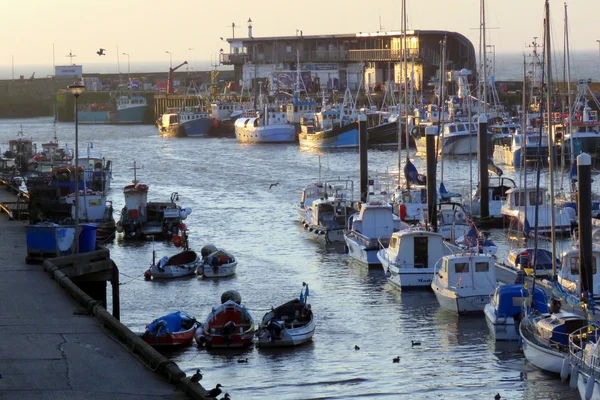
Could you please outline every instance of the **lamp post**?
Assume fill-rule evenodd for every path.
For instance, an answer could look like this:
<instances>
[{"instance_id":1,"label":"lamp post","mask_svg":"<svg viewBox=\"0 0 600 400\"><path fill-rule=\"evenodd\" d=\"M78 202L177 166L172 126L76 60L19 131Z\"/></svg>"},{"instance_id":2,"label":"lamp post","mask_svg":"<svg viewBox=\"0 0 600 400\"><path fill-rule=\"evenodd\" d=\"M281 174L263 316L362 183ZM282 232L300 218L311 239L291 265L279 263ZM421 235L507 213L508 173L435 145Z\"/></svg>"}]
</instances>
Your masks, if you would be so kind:
<instances>
[{"instance_id":1,"label":"lamp post","mask_svg":"<svg viewBox=\"0 0 600 400\"><path fill-rule=\"evenodd\" d=\"M170 68L172 68L172 55L170 51L166 51L164 52L169 54L170 62Z\"/></svg>"},{"instance_id":2,"label":"lamp post","mask_svg":"<svg viewBox=\"0 0 600 400\"><path fill-rule=\"evenodd\" d=\"M131 85L130 72L130 55L127 53L122 53L122 54L127 56L128 60L128 75L129 85Z\"/></svg>"},{"instance_id":3,"label":"lamp post","mask_svg":"<svg viewBox=\"0 0 600 400\"><path fill-rule=\"evenodd\" d=\"M67 86L75 98L75 153L74 157L75 161L75 175L74 173L75 181L75 239L74 237L75 248L74 253L79 253L79 210L80 206L79 199L79 176L78 153L78 115L77 111L78 105L78 98L85 90L85 85L78 83Z\"/></svg>"}]
</instances>

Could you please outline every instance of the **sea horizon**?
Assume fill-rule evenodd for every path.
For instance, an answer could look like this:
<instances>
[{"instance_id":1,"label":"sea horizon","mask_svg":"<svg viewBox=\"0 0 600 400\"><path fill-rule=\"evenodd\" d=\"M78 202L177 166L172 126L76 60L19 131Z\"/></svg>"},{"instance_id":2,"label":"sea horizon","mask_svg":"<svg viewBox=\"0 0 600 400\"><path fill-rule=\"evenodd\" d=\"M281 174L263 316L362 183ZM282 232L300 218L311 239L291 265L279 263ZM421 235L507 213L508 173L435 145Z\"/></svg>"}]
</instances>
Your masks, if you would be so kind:
<instances>
[{"instance_id":1,"label":"sea horizon","mask_svg":"<svg viewBox=\"0 0 600 400\"><path fill-rule=\"evenodd\" d=\"M600 52L592 51L577 51L572 53L570 58L571 70L571 81L582 79L590 79L594 81L600 81L600 69L596 67L600 61ZM522 81L523 73L523 53L496 53L495 58L495 81ZM54 66L42 64L30 65L24 65L14 64L14 71L12 65L0 65L0 79L5 80L13 79L18 80L22 75L24 79L35 78L44 78L54 75ZM114 64L98 63L76 64L82 65L84 74L128 74L126 63L121 62L119 66L116 62ZM169 65L163 61L152 61L134 64L130 66L130 74L133 78L137 74L168 72ZM564 81L564 61L562 52L557 52L553 57L553 81ZM207 60L201 60L196 62L191 62L177 71L179 72L211 71L211 62ZM216 69L223 70L232 70L231 66L221 66ZM530 64L531 57L526 54L526 61ZM490 59L490 70L494 63ZM67 63L57 65L69 65Z\"/></svg>"}]
</instances>

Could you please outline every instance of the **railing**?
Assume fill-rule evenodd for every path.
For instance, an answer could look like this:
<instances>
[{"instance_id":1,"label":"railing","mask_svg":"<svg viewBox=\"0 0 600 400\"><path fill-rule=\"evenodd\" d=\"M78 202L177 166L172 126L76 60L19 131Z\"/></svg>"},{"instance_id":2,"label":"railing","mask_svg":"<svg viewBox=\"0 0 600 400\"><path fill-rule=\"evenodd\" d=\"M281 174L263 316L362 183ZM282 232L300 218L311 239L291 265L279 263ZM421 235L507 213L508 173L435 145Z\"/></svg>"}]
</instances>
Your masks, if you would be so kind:
<instances>
[{"instance_id":1,"label":"railing","mask_svg":"<svg viewBox=\"0 0 600 400\"><path fill-rule=\"evenodd\" d=\"M353 61L357 62L364 61L396 61L401 59L402 51L397 49L321 49L323 50L303 51L299 52L299 59L301 63L307 63L314 62L319 63ZM223 64L244 64L246 61L254 63L271 63L296 62L296 52L278 51L274 52L258 53L259 52L248 53L220 53L220 62ZM423 56L419 49L405 49L406 59ZM337 66L332 66L333 69L337 69ZM430 58L433 57L430 53Z\"/></svg>"},{"instance_id":2,"label":"railing","mask_svg":"<svg viewBox=\"0 0 600 400\"><path fill-rule=\"evenodd\" d=\"M597 325L592 324L575 331L569 335L569 349L571 364L578 367L580 372L581 371L588 373L592 378L600 376L600 359L592 353L588 357L584 357L584 351L586 343L597 343L600 338Z\"/></svg>"}]
</instances>

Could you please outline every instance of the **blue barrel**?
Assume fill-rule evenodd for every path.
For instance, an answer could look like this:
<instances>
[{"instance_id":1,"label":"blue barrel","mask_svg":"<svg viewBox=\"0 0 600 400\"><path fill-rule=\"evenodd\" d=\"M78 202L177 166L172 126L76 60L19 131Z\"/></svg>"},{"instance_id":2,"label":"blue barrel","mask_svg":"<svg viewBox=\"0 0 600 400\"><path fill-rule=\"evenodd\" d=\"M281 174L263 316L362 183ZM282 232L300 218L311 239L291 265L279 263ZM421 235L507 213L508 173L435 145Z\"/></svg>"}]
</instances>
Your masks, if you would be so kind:
<instances>
[{"instance_id":1,"label":"blue barrel","mask_svg":"<svg viewBox=\"0 0 600 400\"><path fill-rule=\"evenodd\" d=\"M89 224L81 224L81 231L79 237L79 252L81 253L86 252L90 252L95 250L96 235L97 226Z\"/></svg>"}]
</instances>

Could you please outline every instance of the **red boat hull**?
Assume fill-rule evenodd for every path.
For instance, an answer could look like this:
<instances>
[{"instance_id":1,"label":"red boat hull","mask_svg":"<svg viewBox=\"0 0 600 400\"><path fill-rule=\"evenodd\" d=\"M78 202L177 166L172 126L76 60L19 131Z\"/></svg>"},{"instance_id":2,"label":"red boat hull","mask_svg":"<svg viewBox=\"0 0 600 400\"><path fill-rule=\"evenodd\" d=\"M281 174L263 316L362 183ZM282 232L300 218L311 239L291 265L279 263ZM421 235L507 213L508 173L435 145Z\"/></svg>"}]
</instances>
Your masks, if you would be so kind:
<instances>
[{"instance_id":1,"label":"red boat hull","mask_svg":"<svg viewBox=\"0 0 600 400\"><path fill-rule=\"evenodd\" d=\"M249 312L243 307L231 301L228 301L213 310L202 327L202 333L200 339L208 348L237 348L249 346L253 344L255 329L254 322ZM229 330L225 331L226 325L229 325Z\"/></svg>"},{"instance_id":2,"label":"red boat hull","mask_svg":"<svg viewBox=\"0 0 600 400\"><path fill-rule=\"evenodd\" d=\"M176 333L172 333L164 335L155 336L147 332L142 335L142 339L147 343L152 346L180 346L189 345L193 342L195 334L197 327L191 329L186 331Z\"/></svg>"}]
</instances>

